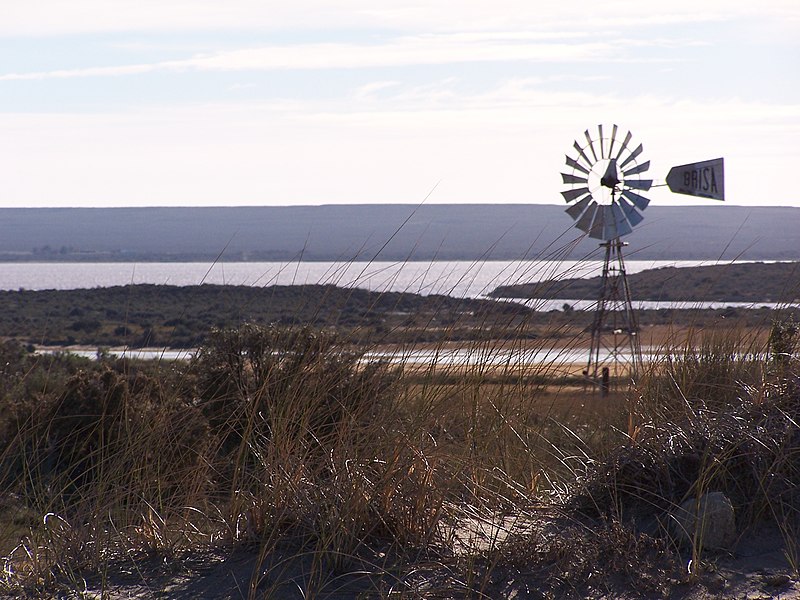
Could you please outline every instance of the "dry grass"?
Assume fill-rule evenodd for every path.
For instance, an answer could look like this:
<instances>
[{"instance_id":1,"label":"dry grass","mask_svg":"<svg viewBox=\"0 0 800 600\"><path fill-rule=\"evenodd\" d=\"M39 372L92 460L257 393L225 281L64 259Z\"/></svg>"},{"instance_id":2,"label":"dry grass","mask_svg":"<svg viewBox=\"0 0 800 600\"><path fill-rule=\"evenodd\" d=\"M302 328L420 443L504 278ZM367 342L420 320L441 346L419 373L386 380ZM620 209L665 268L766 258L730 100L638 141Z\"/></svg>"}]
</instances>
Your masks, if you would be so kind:
<instances>
[{"instance_id":1,"label":"dry grass","mask_svg":"<svg viewBox=\"0 0 800 600\"><path fill-rule=\"evenodd\" d=\"M28 357L12 344L3 346L2 499L0 524L6 558L0 586L9 594L28 595L110 589L127 569L144 577L154 562L180 570L190 556L247 549L253 558L241 597L285 597L287 580L306 597L337 597L344 574L366 576L368 597L495 597L511 592L509 581L521 578L545 594L589 595L640 585L655 593L666 590L682 555L659 522L678 502L702 490L723 490L734 500L742 528L766 518L781 525L789 542L797 531L800 444L796 330L773 334L770 347L781 351L767 358L763 330L659 331L661 357L632 388L624 387L603 400L581 383L574 363L559 361L565 338L562 334L536 342L554 358L535 368L513 361L495 365L490 355L522 347L511 342L484 342L472 348L483 360L443 365L363 363L360 351L327 331L249 327L217 332L192 364L140 364L123 361L82 362L66 357ZM475 547L454 551L465 527L499 520L504 526L474 537ZM794 570L800 562L795 544L785 550Z\"/></svg>"}]
</instances>

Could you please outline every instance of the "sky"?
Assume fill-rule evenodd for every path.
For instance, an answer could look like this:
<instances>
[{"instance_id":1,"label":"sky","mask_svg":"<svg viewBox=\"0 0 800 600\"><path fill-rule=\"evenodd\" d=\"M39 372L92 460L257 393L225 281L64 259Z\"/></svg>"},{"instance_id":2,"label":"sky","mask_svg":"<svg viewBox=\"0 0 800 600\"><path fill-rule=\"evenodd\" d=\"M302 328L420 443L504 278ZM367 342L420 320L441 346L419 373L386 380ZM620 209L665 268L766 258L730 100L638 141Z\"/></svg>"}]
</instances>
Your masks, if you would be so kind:
<instances>
[{"instance_id":1,"label":"sky","mask_svg":"<svg viewBox=\"0 0 800 600\"><path fill-rule=\"evenodd\" d=\"M564 157L587 128L617 124L642 143L656 183L662 183L671 166L724 157L727 204L800 206L799 185L793 178L800 165L800 4L797 0L543 1L529 0L297 0L4 0L0 25L0 207L312 205L346 203L562 203ZM650 191L651 201L666 205L714 204L657 187Z\"/></svg>"}]
</instances>

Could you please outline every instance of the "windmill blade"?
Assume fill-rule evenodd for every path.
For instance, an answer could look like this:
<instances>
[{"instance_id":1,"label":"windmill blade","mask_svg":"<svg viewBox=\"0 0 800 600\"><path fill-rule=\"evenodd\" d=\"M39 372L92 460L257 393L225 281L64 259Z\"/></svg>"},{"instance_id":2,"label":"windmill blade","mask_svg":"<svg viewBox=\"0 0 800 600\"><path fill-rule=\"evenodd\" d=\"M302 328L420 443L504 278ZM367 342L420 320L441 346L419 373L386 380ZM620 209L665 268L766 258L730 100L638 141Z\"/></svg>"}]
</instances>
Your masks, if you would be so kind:
<instances>
[{"instance_id":1,"label":"windmill blade","mask_svg":"<svg viewBox=\"0 0 800 600\"><path fill-rule=\"evenodd\" d=\"M577 220L588 206L593 199L591 195L588 195L576 203L568 207L565 212L571 216L573 220Z\"/></svg>"},{"instance_id":2,"label":"windmill blade","mask_svg":"<svg viewBox=\"0 0 800 600\"><path fill-rule=\"evenodd\" d=\"M586 155L583 150L580 146L577 141L574 141L574 145L573 146L577 151L579 154L581 158L583 158L587 165L591 168L593 164L590 160Z\"/></svg>"},{"instance_id":3,"label":"windmill blade","mask_svg":"<svg viewBox=\"0 0 800 600\"><path fill-rule=\"evenodd\" d=\"M598 124L599 139L600 147L601 159L605 159L604 148L603 128L602 124Z\"/></svg>"},{"instance_id":4,"label":"windmill blade","mask_svg":"<svg viewBox=\"0 0 800 600\"><path fill-rule=\"evenodd\" d=\"M599 206L595 212L595 217L593 222L589 231L589 237L597 239L603 239L603 234L605 219L605 206Z\"/></svg>"},{"instance_id":5,"label":"windmill blade","mask_svg":"<svg viewBox=\"0 0 800 600\"><path fill-rule=\"evenodd\" d=\"M650 165L650 161L647 161L626 171L623 171L623 176L626 177L633 175L638 174L645 172L649 169Z\"/></svg>"},{"instance_id":6,"label":"windmill blade","mask_svg":"<svg viewBox=\"0 0 800 600\"><path fill-rule=\"evenodd\" d=\"M570 157L566 155L566 164L571 167L587 175L591 174L589 170L581 165L576 161Z\"/></svg>"},{"instance_id":7,"label":"windmill blade","mask_svg":"<svg viewBox=\"0 0 800 600\"><path fill-rule=\"evenodd\" d=\"M646 209L649 203L649 199L628 190L623 190L621 193L625 198L629 200L640 210Z\"/></svg>"},{"instance_id":8,"label":"windmill blade","mask_svg":"<svg viewBox=\"0 0 800 600\"><path fill-rule=\"evenodd\" d=\"M619 197L618 200L620 207L630 224L634 227L643 221L644 217L623 197Z\"/></svg>"},{"instance_id":9,"label":"windmill blade","mask_svg":"<svg viewBox=\"0 0 800 600\"><path fill-rule=\"evenodd\" d=\"M615 123L612 128L612 134L610 140L609 152L608 154L609 158L611 158L618 128L618 127Z\"/></svg>"},{"instance_id":10,"label":"windmill blade","mask_svg":"<svg viewBox=\"0 0 800 600\"><path fill-rule=\"evenodd\" d=\"M594 159L595 164L598 160L597 155L594 148L593 143L587 128L587 130L585 130L585 136Z\"/></svg>"},{"instance_id":11,"label":"windmill blade","mask_svg":"<svg viewBox=\"0 0 800 600\"><path fill-rule=\"evenodd\" d=\"M584 177L581 177L569 174L561 173L563 182L565 184L588 184L588 178Z\"/></svg>"},{"instance_id":12,"label":"windmill blade","mask_svg":"<svg viewBox=\"0 0 800 600\"><path fill-rule=\"evenodd\" d=\"M627 159L620 164L620 168L623 168L641 154L643 150L643 145L639 143L639 146L629 155Z\"/></svg>"},{"instance_id":13,"label":"windmill blade","mask_svg":"<svg viewBox=\"0 0 800 600\"><path fill-rule=\"evenodd\" d=\"M591 228L594 218L596 211L597 213L598 205L596 202L592 201L586 210L583 215L576 224L577 228L587 233L591 232Z\"/></svg>"},{"instance_id":14,"label":"windmill blade","mask_svg":"<svg viewBox=\"0 0 800 600\"><path fill-rule=\"evenodd\" d=\"M617 203L613 202L611 205L612 214L613 213L617 236L624 236L630 234L633 230L631 226L628 222L625 215Z\"/></svg>"},{"instance_id":15,"label":"windmill blade","mask_svg":"<svg viewBox=\"0 0 800 600\"><path fill-rule=\"evenodd\" d=\"M620 235L617 230L615 216L612 210L612 205L605 205L603 208L604 217L603 222L603 240L611 240L616 238Z\"/></svg>"},{"instance_id":16,"label":"windmill blade","mask_svg":"<svg viewBox=\"0 0 800 600\"><path fill-rule=\"evenodd\" d=\"M652 188L653 180L635 180L627 181L627 179L624 183L627 187L646 191Z\"/></svg>"},{"instance_id":17,"label":"windmill blade","mask_svg":"<svg viewBox=\"0 0 800 600\"><path fill-rule=\"evenodd\" d=\"M627 147L627 145L630 141L632 137L632 134L629 130L620 148L616 157L616 158L619 162L620 157Z\"/></svg>"},{"instance_id":18,"label":"windmill blade","mask_svg":"<svg viewBox=\"0 0 800 600\"><path fill-rule=\"evenodd\" d=\"M588 187L578 188L579 189L568 190L561 193L567 203L575 200L585 195L590 193L589 189Z\"/></svg>"}]
</instances>

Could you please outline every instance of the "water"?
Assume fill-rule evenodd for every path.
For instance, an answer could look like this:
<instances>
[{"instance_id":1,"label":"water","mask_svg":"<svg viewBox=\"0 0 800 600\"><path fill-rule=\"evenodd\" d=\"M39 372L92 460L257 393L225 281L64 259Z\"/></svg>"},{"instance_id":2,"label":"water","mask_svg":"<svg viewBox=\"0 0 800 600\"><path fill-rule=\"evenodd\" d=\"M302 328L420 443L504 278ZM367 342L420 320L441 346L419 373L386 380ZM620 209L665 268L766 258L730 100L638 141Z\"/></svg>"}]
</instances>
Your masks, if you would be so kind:
<instances>
[{"instance_id":1,"label":"water","mask_svg":"<svg viewBox=\"0 0 800 600\"><path fill-rule=\"evenodd\" d=\"M333 284L345 287L356 287L383 292L412 292L426 295L443 294L457 297L482 298L498 286L569 277L590 277L600 274L602 261L435 261L425 262L244 262L206 264L193 262L167 263L0 263L0 289L60 290L140 284L198 285L203 283L256 286L303 284ZM413 363L436 361L440 364L471 364L477 361L487 364L530 364L555 362L580 363L588 360L588 349L543 349L512 352L495 350L490 357L483 352L477 357L471 349L434 350L417 350L408 355L389 352L367 354L367 358ZM110 349L111 354L144 359L187 360L196 350L132 349ZM769 303L711 302L643 302L634 303L641 309L777 306ZM630 260L626 262L628 273L669 266L686 267L716 264L712 261L644 261ZM542 311L559 310L567 303L577 310L592 308L592 302L557 299L547 300L517 300ZM73 353L94 358L97 351L93 349L71 349Z\"/></svg>"},{"instance_id":2,"label":"water","mask_svg":"<svg viewBox=\"0 0 800 600\"><path fill-rule=\"evenodd\" d=\"M187 262L163 263L0 263L0 289L59 290L117 286L132 284L166 284L180 286L197 285L201 283L256 286L303 284L333 284L345 287L355 287L384 292L409 292L427 295L442 294L456 297L481 298L498 286L569 277L590 277L600 274L602 261L517 261L352 262L241 262L208 264ZM646 261L628 260L626 266L629 274L648 269L670 266L687 267L714 263L710 261ZM556 301L558 310L565 301Z\"/></svg>"},{"instance_id":3,"label":"water","mask_svg":"<svg viewBox=\"0 0 800 600\"><path fill-rule=\"evenodd\" d=\"M197 353L197 349L144 348L135 348L119 347L117 348L103 348L103 353L114 358L126 358L136 360L179 361L187 361L192 359ZM52 354L62 352L90 359L97 359L99 354L98 349L69 347L65 348L56 348L47 347L37 349L37 353L48 354Z\"/></svg>"},{"instance_id":4,"label":"water","mask_svg":"<svg viewBox=\"0 0 800 600\"><path fill-rule=\"evenodd\" d=\"M383 360L395 364L415 364L445 366L470 366L475 365L512 368L530 365L551 365L584 364L588 361L590 353L589 348L564 348L548 347L507 350L482 346L474 347L467 346L462 348L441 348L367 352L364 356L365 361ZM659 349L647 346L642 348L642 358L646 362L658 354ZM622 362L631 361L631 353L627 351L619 351L615 354ZM604 362L612 358L612 353L605 349L600 352L599 361Z\"/></svg>"},{"instance_id":5,"label":"water","mask_svg":"<svg viewBox=\"0 0 800 600\"><path fill-rule=\"evenodd\" d=\"M771 309L791 307L800 307L798 303L752 302L722 301L632 301L633 309L638 310L686 309L708 309L741 308L747 309L762 308L767 308ZM530 307L537 311L544 312L556 310L563 310L564 305L568 305L575 310L593 310L598 302L590 300L554 299L522 299L508 298L504 300L516 302Z\"/></svg>"},{"instance_id":6,"label":"water","mask_svg":"<svg viewBox=\"0 0 800 600\"><path fill-rule=\"evenodd\" d=\"M419 364L445 366L462 366L475 365L517 367L534 364L549 364L554 365L574 363L587 363L590 352L588 348L554 348L515 349L511 350L477 346L466 346L461 348L408 349L402 350L378 350L366 352L363 358L364 362L387 361L392 364ZM192 359L197 353L197 349L127 348L108 348L103 351L113 357L143 360L184 361ZM93 359L99 357L96 349L83 348L53 349L47 348L39 351L46 353L65 351L78 356ZM642 358L646 361L658 352L658 348L642 347ZM630 361L630 352L622 351L617 353L622 361ZM600 357L601 363L611 357L608 351L602 350Z\"/></svg>"}]
</instances>

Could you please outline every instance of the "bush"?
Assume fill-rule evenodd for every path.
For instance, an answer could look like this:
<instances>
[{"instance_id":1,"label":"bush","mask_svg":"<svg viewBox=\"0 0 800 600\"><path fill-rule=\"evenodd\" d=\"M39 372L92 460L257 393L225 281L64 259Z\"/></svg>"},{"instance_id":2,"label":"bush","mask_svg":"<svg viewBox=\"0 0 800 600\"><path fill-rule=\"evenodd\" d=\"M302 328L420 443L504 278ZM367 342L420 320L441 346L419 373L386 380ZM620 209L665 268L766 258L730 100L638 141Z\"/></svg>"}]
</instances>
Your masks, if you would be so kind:
<instances>
[{"instance_id":1,"label":"bush","mask_svg":"<svg viewBox=\"0 0 800 600\"><path fill-rule=\"evenodd\" d=\"M99 320L79 320L73 322L69 327L70 330L75 331L84 331L88 333L94 332L100 329L102 325Z\"/></svg>"}]
</instances>

